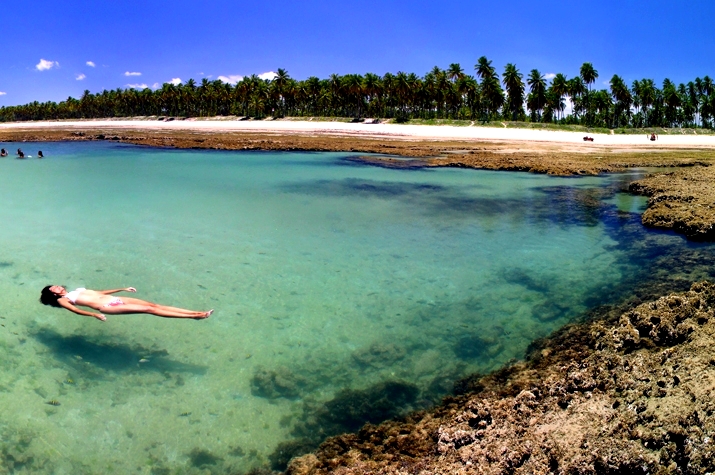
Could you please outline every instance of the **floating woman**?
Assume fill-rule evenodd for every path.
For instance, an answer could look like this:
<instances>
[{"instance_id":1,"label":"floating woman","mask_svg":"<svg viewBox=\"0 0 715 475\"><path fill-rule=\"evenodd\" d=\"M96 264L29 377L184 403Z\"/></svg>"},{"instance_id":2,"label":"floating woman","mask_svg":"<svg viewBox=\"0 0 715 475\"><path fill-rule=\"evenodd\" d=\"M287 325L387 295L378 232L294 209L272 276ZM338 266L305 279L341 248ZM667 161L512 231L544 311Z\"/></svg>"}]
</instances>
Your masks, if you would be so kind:
<instances>
[{"instance_id":1,"label":"floating woman","mask_svg":"<svg viewBox=\"0 0 715 475\"><path fill-rule=\"evenodd\" d=\"M38 151L38 153L37 158L41 158L40 159L44 158L43 152L42 151Z\"/></svg>"},{"instance_id":2,"label":"floating woman","mask_svg":"<svg viewBox=\"0 0 715 475\"><path fill-rule=\"evenodd\" d=\"M98 291L82 288L68 292L63 286L53 285L42 288L40 302L46 305L65 308L77 314L92 317L102 321L106 320L105 314L149 314L169 318L180 318L203 319L208 318L214 311L195 311L174 307L166 306L134 298L125 297L119 298L110 295L119 292L137 292L134 287ZM77 305L91 308L101 313L92 312L80 309Z\"/></svg>"},{"instance_id":3,"label":"floating woman","mask_svg":"<svg viewBox=\"0 0 715 475\"><path fill-rule=\"evenodd\" d=\"M3 147L0 151L0 157L5 157L9 154L8 153Z\"/></svg>"},{"instance_id":4,"label":"floating woman","mask_svg":"<svg viewBox=\"0 0 715 475\"><path fill-rule=\"evenodd\" d=\"M18 147L17 154L17 158L22 159L26 158L25 157L24 152L19 148Z\"/></svg>"}]
</instances>

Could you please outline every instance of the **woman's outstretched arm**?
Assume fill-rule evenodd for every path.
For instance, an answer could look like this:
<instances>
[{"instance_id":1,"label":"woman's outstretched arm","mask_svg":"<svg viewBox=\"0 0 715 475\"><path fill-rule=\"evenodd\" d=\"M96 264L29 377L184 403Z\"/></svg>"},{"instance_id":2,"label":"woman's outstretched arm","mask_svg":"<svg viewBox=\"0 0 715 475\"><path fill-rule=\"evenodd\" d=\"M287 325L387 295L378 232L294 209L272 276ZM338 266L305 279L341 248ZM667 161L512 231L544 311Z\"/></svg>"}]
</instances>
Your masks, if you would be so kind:
<instances>
[{"instance_id":1,"label":"woman's outstretched arm","mask_svg":"<svg viewBox=\"0 0 715 475\"><path fill-rule=\"evenodd\" d=\"M107 295L115 293L124 291L129 292L136 292L136 289L133 287L129 287L125 288L107 290L99 290L96 292Z\"/></svg>"},{"instance_id":2,"label":"woman's outstretched arm","mask_svg":"<svg viewBox=\"0 0 715 475\"><path fill-rule=\"evenodd\" d=\"M85 316L89 316L97 319L102 321L106 321L106 317L100 313L96 313L83 310L71 304L67 298L59 298L56 302L64 308L69 310L77 314Z\"/></svg>"}]
</instances>

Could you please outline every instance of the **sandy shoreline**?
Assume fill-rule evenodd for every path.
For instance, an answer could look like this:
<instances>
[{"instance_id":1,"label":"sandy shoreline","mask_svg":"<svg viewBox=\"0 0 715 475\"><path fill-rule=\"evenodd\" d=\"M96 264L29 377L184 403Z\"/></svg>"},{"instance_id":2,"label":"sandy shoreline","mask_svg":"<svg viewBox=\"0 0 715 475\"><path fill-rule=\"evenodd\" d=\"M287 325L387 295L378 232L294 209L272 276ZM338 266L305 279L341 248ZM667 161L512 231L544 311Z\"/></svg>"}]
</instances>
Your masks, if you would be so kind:
<instances>
[{"instance_id":1,"label":"sandy shoreline","mask_svg":"<svg viewBox=\"0 0 715 475\"><path fill-rule=\"evenodd\" d=\"M353 123L306 121L250 121L190 120L169 121L111 120L21 122L0 124L0 130L44 130L58 128L126 129L205 132L212 133L222 132L320 134L356 136L361 137L388 137L394 139L452 140L503 141L513 142L517 141L558 143L584 143L584 134L595 139L590 145L630 146L637 145L652 145L656 147L700 147L715 148L715 135L660 135L657 142L650 142L645 135L613 135L593 133L490 127L463 127L444 125L435 126L429 125Z\"/></svg>"}]
</instances>

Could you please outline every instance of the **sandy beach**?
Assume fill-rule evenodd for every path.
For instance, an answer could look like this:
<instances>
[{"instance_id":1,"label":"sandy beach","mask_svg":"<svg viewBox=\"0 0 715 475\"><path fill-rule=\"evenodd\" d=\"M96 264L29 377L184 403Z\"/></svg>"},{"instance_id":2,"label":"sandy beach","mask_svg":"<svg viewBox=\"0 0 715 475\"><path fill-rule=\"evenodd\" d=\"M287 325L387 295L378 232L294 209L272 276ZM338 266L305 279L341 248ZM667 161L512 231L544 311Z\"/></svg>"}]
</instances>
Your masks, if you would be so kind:
<instances>
[{"instance_id":1,"label":"sandy beach","mask_svg":"<svg viewBox=\"0 0 715 475\"><path fill-rule=\"evenodd\" d=\"M86 128L99 129L117 129L122 130L139 129L155 131L185 131L209 133L224 133L228 132L249 133L320 135L338 135L371 138L380 137L410 140L461 140L562 143L567 144L583 144L585 134L595 140L587 145L629 146L642 145L651 145L655 147L700 147L715 148L715 135L677 135L673 134L659 135L657 141L651 142L646 135L628 135L524 129L472 126L464 127L444 125L435 126L427 125L357 123L279 120L248 121L234 120L203 120L190 119L173 121L125 120L47 121L0 124L0 130L46 130L59 128L80 129Z\"/></svg>"}]
</instances>

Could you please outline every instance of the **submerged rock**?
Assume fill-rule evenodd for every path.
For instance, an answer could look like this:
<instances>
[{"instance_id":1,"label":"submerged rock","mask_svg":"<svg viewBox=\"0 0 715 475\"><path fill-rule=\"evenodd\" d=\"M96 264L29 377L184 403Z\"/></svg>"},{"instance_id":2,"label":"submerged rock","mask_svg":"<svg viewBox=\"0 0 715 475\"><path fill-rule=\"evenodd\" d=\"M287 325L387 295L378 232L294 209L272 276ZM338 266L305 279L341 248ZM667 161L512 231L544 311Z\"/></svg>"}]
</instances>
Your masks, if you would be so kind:
<instances>
[{"instance_id":1,"label":"submerged rock","mask_svg":"<svg viewBox=\"0 0 715 475\"><path fill-rule=\"evenodd\" d=\"M270 370L263 368L257 369L251 380L251 393L255 396L269 399L286 398L291 399L299 397L307 385L307 381L287 368L283 367Z\"/></svg>"},{"instance_id":2,"label":"submerged rock","mask_svg":"<svg viewBox=\"0 0 715 475\"><path fill-rule=\"evenodd\" d=\"M398 361L405 357L407 352L405 348L399 346L392 343L374 343L368 347L355 351L352 356L354 360L359 366L380 368L393 365Z\"/></svg>"},{"instance_id":3,"label":"submerged rock","mask_svg":"<svg viewBox=\"0 0 715 475\"><path fill-rule=\"evenodd\" d=\"M334 437L325 441L315 453L292 460L287 473L294 475L386 473L474 473L493 474L570 473L589 474L612 473L706 473L715 471L715 402L715 357L712 350L715 333L715 284L704 282L693 285L689 291L640 304L631 310L580 325L569 326L534 348L529 360L472 382L466 387L474 392L450 398L433 410L375 426L367 425L356 433Z\"/></svg>"},{"instance_id":4,"label":"submerged rock","mask_svg":"<svg viewBox=\"0 0 715 475\"><path fill-rule=\"evenodd\" d=\"M491 338L473 334L469 334L461 337L457 340L453 348L456 357L462 360L467 361L477 360L484 357L494 358L503 350L503 344L496 338Z\"/></svg>"}]
</instances>

